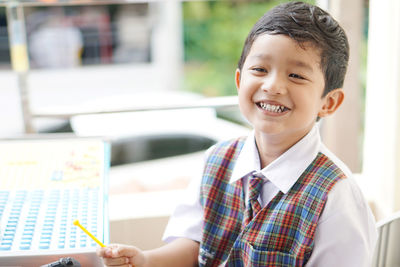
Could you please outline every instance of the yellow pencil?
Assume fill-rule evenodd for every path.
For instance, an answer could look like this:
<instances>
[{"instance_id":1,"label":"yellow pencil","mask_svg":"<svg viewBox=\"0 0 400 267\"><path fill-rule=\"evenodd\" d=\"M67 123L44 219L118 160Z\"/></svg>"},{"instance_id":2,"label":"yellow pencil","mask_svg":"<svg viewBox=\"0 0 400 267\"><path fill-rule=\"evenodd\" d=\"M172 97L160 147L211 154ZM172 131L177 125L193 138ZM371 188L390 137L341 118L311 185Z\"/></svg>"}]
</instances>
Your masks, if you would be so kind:
<instances>
[{"instance_id":1,"label":"yellow pencil","mask_svg":"<svg viewBox=\"0 0 400 267\"><path fill-rule=\"evenodd\" d=\"M93 235L86 229L80 224L79 220L75 220L74 219L73 224L79 227L83 231L90 237L98 244L102 247L107 247L101 242Z\"/></svg>"}]
</instances>

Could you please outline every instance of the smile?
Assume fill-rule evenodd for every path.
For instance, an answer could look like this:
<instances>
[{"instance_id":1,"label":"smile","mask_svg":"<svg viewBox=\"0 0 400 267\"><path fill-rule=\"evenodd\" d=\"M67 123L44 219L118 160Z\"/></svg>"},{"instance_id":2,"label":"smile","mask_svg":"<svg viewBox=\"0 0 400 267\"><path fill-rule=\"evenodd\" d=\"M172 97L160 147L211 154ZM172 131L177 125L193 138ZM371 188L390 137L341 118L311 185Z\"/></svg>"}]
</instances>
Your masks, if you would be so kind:
<instances>
[{"instance_id":1,"label":"smile","mask_svg":"<svg viewBox=\"0 0 400 267\"><path fill-rule=\"evenodd\" d=\"M290 109L286 107L281 105L268 104L263 102L258 102L257 105L258 106L262 109L271 112L278 113L282 113Z\"/></svg>"}]
</instances>

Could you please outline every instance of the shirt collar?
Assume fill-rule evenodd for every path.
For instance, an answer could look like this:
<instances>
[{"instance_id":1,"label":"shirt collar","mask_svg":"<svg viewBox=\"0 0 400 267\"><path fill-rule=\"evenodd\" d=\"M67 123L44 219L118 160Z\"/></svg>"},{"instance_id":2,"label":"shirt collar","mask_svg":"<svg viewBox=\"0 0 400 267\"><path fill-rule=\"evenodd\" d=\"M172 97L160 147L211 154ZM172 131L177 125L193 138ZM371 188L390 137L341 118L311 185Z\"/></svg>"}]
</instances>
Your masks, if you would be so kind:
<instances>
[{"instance_id":1,"label":"shirt collar","mask_svg":"<svg viewBox=\"0 0 400 267\"><path fill-rule=\"evenodd\" d=\"M266 167L260 171L260 160L255 140L254 131L248 136L238 157L231 176L230 183L234 182L253 172L261 173L281 191L287 193L307 167L309 166L317 155L321 142L319 133L318 124L316 124L310 131L310 132L279 157L272 162Z\"/></svg>"}]
</instances>

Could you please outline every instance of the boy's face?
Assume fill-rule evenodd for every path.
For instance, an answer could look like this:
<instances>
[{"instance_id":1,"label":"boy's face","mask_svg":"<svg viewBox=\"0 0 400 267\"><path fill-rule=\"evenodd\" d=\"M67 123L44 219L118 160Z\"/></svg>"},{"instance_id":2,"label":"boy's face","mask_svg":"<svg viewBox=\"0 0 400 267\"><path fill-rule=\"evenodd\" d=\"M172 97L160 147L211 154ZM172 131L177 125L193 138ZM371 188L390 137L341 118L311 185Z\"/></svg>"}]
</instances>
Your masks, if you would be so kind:
<instances>
[{"instance_id":1,"label":"boy's face","mask_svg":"<svg viewBox=\"0 0 400 267\"><path fill-rule=\"evenodd\" d=\"M332 91L322 98L325 83L324 76L320 67L320 59L319 50L306 43L301 48L296 41L285 35L262 34L255 39L241 71L237 70L236 75L236 83L238 91L240 108L243 114L253 126L257 135L264 134L284 140L293 144L305 135L313 126L318 116L323 117L334 112L343 100L343 92L340 88Z\"/></svg>"}]
</instances>

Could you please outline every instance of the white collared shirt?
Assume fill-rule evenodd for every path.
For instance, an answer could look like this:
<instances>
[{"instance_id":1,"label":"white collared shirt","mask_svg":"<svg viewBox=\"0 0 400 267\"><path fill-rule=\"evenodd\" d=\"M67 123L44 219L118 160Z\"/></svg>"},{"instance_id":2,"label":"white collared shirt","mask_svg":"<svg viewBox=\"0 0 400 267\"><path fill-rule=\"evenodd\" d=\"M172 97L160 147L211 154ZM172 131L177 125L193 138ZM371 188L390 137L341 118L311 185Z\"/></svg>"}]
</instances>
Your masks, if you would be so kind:
<instances>
[{"instance_id":1,"label":"white collared shirt","mask_svg":"<svg viewBox=\"0 0 400 267\"><path fill-rule=\"evenodd\" d=\"M338 266L345 267L356 267L370 266L377 235L374 218L360 190L356 184L349 169L322 144L317 125L308 134L265 168L260 171L260 161L255 141L254 132L247 138L235 164L230 181L231 183L243 178L246 199L247 197L247 174L254 172L261 173L266 179L259 198L261 205L266 206L278 192L287 193L304 171L312 162L320 151L328 157L346 174L347 178L338 182L329 193L327 201L318 223L314 240L315 244L313 252L306 266L311 267L334 267ZM187 191L185 199L175 210L167 226L163 239L167 242L179 237L185 237L200 242L201 238L203 211L200 201L200 191L201 175L199 179L191 182Z\"/></svg>"}]
</instances>

